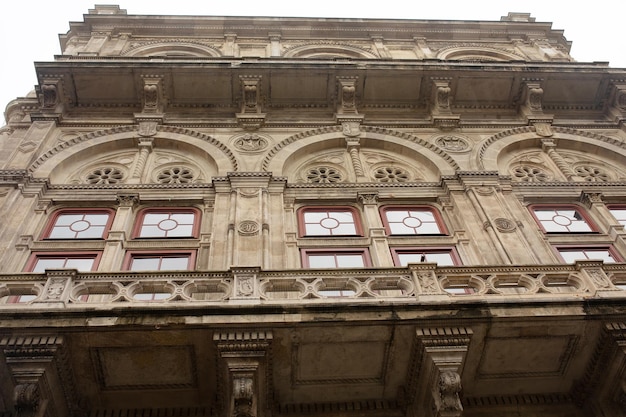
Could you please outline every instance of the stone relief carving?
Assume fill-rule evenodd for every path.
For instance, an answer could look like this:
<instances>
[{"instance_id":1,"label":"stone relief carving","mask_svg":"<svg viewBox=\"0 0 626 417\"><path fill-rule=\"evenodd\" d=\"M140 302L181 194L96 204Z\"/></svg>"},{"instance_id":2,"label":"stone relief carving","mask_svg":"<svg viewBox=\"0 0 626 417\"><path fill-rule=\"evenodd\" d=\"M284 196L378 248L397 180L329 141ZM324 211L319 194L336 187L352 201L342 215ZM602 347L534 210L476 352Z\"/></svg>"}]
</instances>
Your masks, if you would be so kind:
<instances>
[{"instance_id":1,"label":"stone relief carving","mask_svg":"<svg viewBox=\"0 0 626 417\"><path fill-rule=\"evenodd\" d=\"M306 176L307 182L314 183L336 183L344 181L344 175L338 169L328 166L319 166L308 169L306 172Z\"/></svg>"},{"instance_id":2,"label":"stone relief carving","mask_svg":"<svg viewBox=\"0 0 626 417\"><path fill-rule=\"evenodd\" d=\"M343 122L342 125L342 133L347 137L357 137L361 135L360 127L360 123L358 122Z\"/></svg>"},{"instance_id":3,"label":"stone relief carving","mask_svg":"<svg viewBox=\"0 0 626 417\"><path fill-rule=\"evenodd\" d=\"M505 233L510 233L516 230L516 226L515 222L509 219L505 218L496 218L493 223L498 231Z\"/></svg>"},{"instance_id":4,"label":"stone relief carving","mask_svg":"<svg viewBox=\"0 0 626 417\"><path fill-rule=\"evenodd\" d=\"M424 176L418 171L418 168L406 161L401 157L381 152L367 151L361 151L364 162L369 168L372 181L377 182L397 182L418 181L423 180Z\"/></svg>"},{"instance_id":5,"label":"stone relief carving","mask_svg":"<svg viewBox=\"0 0 626 417\"><path fill-rule=\"evenodd\" d=\"M85 176L84 182L88 184L103 185L122 183L126 176L125 172L121 169L117 167L113 166L104 166L93 169Z\"/></svg>"},{"instance_id":6,"label":"stone relief carving","mask_svg":"<svg viewBox=\"0 0 626 417\"><path fill-rule=\"evenodd\" d=\"M234 417L253 417L254 415L253 409L254 389L254 384L252 375L248 376L238 376L233 379L233 389L234 411Z\"/></svg>"},{"instance_id":7,"label":"stone relief carving","mask_svg":"<svg viewBox=\"0 0 626 417\"><path fill-rule=\"evenodd\" d=\"M574 167L574 171L577 176L581 177L584 181L591 182L606 182L611 181L612 178L608 172L602 168L597 166L585 164L586 165L579 165Z\"/></svg>"},{"instance_id":8,"label":"stone relief carving","mask_svg":"<svg viewBox=\"0 0 626 417\"><path fill-rule=\"evenodd\" d=\"M528 96L527 103L529 108L534 111L542 111L542 106L543 96L544 90L540 87L530 87L528 91Z\"/></svg>"},{"instance_id":9,"label":"stone relief carving","mask_svg":"<svg viewBox=\"0 0 626 417\"><path fill-rule=\"evenodd\" d=\"M559 150L559 154L572 172L580 180L588 182L605 182L619 180L626 178L625 170L626 164L619 163L618 165L613 161L607 158L602 159L593 157L591 152L584 153L580 152Z\"/></svg>"},{"instance_id":10,"label":"stone relief carving","mask_svg":"<svg viewBox=\"0 0 626 417\"><path fill-rule=\"evenodd\" d=\"M58 99L57 86L53 84L44 84L41 86L42 98L42 107L47 108L54 108L58 103Z\"/></svg>"},{"instance_id":11,"label":"stone relief carving","mask_svg":"<svg viewBox=\"0 0 626 417\"><path fill-rule=\"evenodd\" d=\"M237 228L238 231L240 235L256 235L259 231L260 227L259 225L256 221L250 220L245 220L240 222Z\"/></svg>"},{"instance_id":12,"label":"stone relief carving","mask_svg":"<svg viewBox=\"0 0 626 417\"><path fill-rule=\"evenodd\" d=\"M553 180L554 175L547 170L545 168L530 164L523 164L521 163L516 166L510 167L510 172L514 180L522 182L547 182Z\"/></svg>"},{"instance_id":13,"label":"stone relief carving","mask_svg":"<svg viewBox=\"0 0 626 417\"><path fill-rule=\"evenodd\" d=\"M254 282L255 278L254 275L239 275L237 278L236 296L243 297L251 297L254 293Z\"/></svg>"},{"instance_id":14,"label":"stone relief carving","mask_svg":"<svg viewBox=\"0 0 626 417\"><path fill-rule=\"evenodd\" d=\"M232 142L234 147L241 151L246 152L254 152L261 151L267 148L269 144L269 140L265 137L255 133L246 133L246 134L235 136Z\"/></svg>"},{"instance_id":15,"label":"stone relief carving","mask_svg":"<svg viewBox=\"0 0 626 417\"><path fill-rule=\"evenodd\" d=\"M194 182L195 176L194 171L188 167L182 166L171 166L166 168L162 169L156 174L157 182L163 184L186 184Z\"/></svg>"},{"instance_id":16,"label":"stone relief carving","mask_svg":"<svg viewBox=\"0 0 626 417\"><path fill-rule=\"evenodd\" d=\"M441 405L439 409L449 411L459 411L463 410L459 395L461 391L461 378L458 372L452 371L442 371L439 376L439 381L438 385L440 396Z\"/></svg>"},{"instance_id":17,"label":"stone relief carving","mask_svg":"<svg viewBox=\"0 0 626 417\"><path fill-rule=\"evenodd\" d=\"M138 134L143 137L150 137L156 135L158 123L155 121L140 121L139 124L138 130Z\"/></svg>"},{"instance_id":18,"label":"stone relief carving","mask_svg":"<svg viewBox=\"0 0 626 417\"><path fill-rule=\"evenodd\" d=\"M399 167L389 166L383 166L385 167L380 167L373 170L373 175L374 179L378 182L392 183L397 182L407 182L411 181L410 174L405 170Z\"/></svg>"},{"instance_id":19,"label":"stone relief carving","mask_svg":"<svg viewBox=\"0 0 626 417\"><path fill-rule=\"evenodd\" d=\"M110 154L102 158L90 161L83 165L72 175L66 180L61 177L60 182L65 183L67 182L77 184L114 184L124 182L128 177L135 158L136 150L131 151L121 152Z\"/></svg>"},{"instance_id":20,"label":"stone relief carving","mask_svg":"<svg viewBox=\"0 0 626 417\"><path fill-rule=\"evenodd\" d=\"M303 163L295 170L296 174L295 182L314 183L330 183L343 182L348 180L348 172L350 164L347 161L348 156L346 152L342 151L332 151L320 154Z\"/></svg>"},{"instance_id":21,"label":"stone relief carving","mask_svg":"<svg viewBox=\"0 0 626 417\"><path fill-rule=\"evenodd\" d=\"M440 147L450 152L461 152L469 150L469 146L468 141L464 138L460 136L456 135L444 135L435 139L435 144Z\"/></svg>"}]
</instances>

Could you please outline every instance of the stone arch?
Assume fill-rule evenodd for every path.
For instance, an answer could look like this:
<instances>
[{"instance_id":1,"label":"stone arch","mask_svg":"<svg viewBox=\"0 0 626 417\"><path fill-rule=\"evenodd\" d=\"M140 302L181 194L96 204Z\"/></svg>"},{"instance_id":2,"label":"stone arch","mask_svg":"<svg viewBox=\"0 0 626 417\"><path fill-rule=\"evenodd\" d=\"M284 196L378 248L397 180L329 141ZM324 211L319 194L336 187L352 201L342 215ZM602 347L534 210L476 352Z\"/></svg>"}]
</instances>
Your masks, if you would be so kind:
<instances>
[{"instance_id":1,"label":"stone arch","mask_svg":"<svg viewBox=\"0 0 626 417\"><path fill-rule=\"evenodd\" d=\"M504 61L521 60L525 58L510 51L503 49L479 45L455 45L453 46L445 47L438 51L437 58L444 60L480 61Z\"/></svg>"},{"instance_id":2,"label":"stone arch","mask_svg":"<svg viewBox=\"0 0 626 417\"><path fill-rule=\"evenodd\" d=\"M299 45L287 49L284 53L284 57L289 58L344 58L367 59L374 59L379 57L370 51L353 45L334 43L313 43L311 44Z\"/></svg>"},{"instance_id":3,"label":"stone arch","mask_svg":"<svg viewBox=\"0 0 626 417\"><path fill-rule=\"evenodd\" d=\"M542 145L541 141L544 137L538 136L534 126L527 126L501 132L489 138L479 147L476 157L476 164L479 170L497 171L506 175L506 161L512 159L512 155L534 148L540 150ZM576 152L582 155L588 155L595 160L601 160L626 172L626 165L623 161L626 151L626 144L620 140L599 134L570 128L552 127L553 135L548 139L553 139L558 145L557 149L566 152Z\"/></svg>"},{"instance_id":4,"label":"stone arch","mask_svg":"<svg viewBox=\"0 0 626 417\"><path fill-rule=\"evenodd\" d=\"M162 56L213 57L217 57L221 56L220 50L204 44L191 41L184 42L175 40L168 41L160 40L158 41L146 42L138 44L133 44L121 54L127 56L145 57L154 56Z\"/></svg>"},{"instance_id":5,"label":"stone arch","mask_svg":"<svg viewBox=\"0 0 626 417\"><path fill-rule=\"evenodd\" d=\"M97 157L101 155L112 155L116 152L120 154L138 149L137 145L139 139L138 126L127 126L88 133L71 139L56 146L38 157L27 170L36 178L50 178L52 183L65 181L77 168L79 162L88 161L97 161ZM153 138L156 148L165 151L169 149L180 155L186 155L186 160L195 160L197 165L206 167L206 176L224 176L229 172L238 170L238 164L236 158L226 146L209 135L181 128L166 126L160 126Z\"/></svg>"},{"instance_id":6,"label":"stone arch","mask_svg":"<svg viewBox=\"0 0 626 417\"><path fill-rule=\"evenodd\" d=\"M360 146L361 152L380 151L395 154L404 159L410 159L412 165L430 173L427 177L437 177L433 181L438 181L441 175L453 175L459 168L455 160L444 151L431 143L409 134L381 128L361 126ZM303 159L324 150L346 149L346 142L342 134L342 126L334 126L300 133L285 139L272 148L262 162L262 170L271 172L277 176L293 176L293 172L288 172Z\"/></svg>"}]
</instances>

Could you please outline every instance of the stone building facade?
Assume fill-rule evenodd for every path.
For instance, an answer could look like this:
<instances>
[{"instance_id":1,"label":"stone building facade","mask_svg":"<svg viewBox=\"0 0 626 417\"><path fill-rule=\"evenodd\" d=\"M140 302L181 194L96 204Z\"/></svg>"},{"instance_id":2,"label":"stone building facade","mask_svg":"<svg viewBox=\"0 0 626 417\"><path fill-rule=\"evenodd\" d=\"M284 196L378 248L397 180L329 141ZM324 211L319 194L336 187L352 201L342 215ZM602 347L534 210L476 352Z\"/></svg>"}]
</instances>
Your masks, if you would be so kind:
<instances>
[{"instance_id":1,"label":"stone building facade","mask_svg":"<svg viewBox=\"0 0 626 417\"><path fill-rule=\"evenodd\" d=\"M62 53L52 61L36 63L36 91L7 105L0 141L0 410L2 416L238 417L623 416L626 410L626 72L603 63L575 63L562 32L525 14L513 13L494 22L126 15L118 6L97 6L60 37Z\"/></svg>"}]
</instances>

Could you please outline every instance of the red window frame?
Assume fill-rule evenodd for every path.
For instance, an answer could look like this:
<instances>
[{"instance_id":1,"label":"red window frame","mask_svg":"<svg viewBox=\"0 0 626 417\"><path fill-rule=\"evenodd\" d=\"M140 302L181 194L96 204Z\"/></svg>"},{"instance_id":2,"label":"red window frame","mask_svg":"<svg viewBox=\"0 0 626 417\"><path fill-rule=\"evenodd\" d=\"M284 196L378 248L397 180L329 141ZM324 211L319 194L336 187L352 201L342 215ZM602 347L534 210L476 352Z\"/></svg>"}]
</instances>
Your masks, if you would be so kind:
<instances>
[{"instance_id":1,"label":"red window frame","mask_svg":"<svg viewBox=\"0 0 626 417\"><path fill-rule=\"evenodd\" d=\"M175 239L198 238L200 229L201 213L197 208L191 207L165 207L161 208L147 208L143 209L138 213L132 235L134 239ZM166 222L171 223L176 221L170 218L164 219L157 223L145 224L146 216L152 214L164 214L170 217L175 214L193 214L194 217L190 235L181 236L167 236L171 230L175 230L176 226L174 227L167 226L166 228L162 228L161 225ZM141 233L145 226L153 226L163 230L163 236L142 236Z\"/></svg>"},{"instance_id":2,"label":"red window frame","mask_svg":"<svg viewBox=\"0 0 626 417\"><path fill-rule=\"evenodd\" d=\"M454 247L396 247L394 248L390 248L394 262L394 265L404 267L399 255L404 254L412 254L425 256L429 254L449 254L452 262L451 265L438 264L441 266L457 266L462 264L459 255ZM421 263L434 262L430 260L424 259L425 260L417 263Z\"/></svg>"},{"instance_id":3,"label":"red window frame","mask_svg":"<svg viewBox=\"0 0 626 417\"><path fill-rule=\"evenodd\" d=\"M195 269L196 251L194 250L169 250L167 251L130 251L126 253L123 265L123 270L139 272L144 271L164 271L185 270L189 271ZM188 260L186 269L161 269L159 264L159 269L131 269L133 260L142 258L147 259L160 259L161 263L163 258L174 258L178 256L179 257L186 256Z\"/></svg>"},{"instance_id":4,"label":"red window frame","mask_svg":"<svg viewBox=\"0 0 626 417\"><path fill-rule=\"evenodd\" d=\"M570 204L571 205L553 205L544 204L540 205L534 205L528 206L531 214L543 232L547 234L571 234L594 233L598 233L598 227L592 220L584 209L578 206ZM552 210L556 212L561 211L573 210L579 215L581 220L587 225L590 230L582 230L578 231L574 230L551 231L546 229L543 222L547 220L541 220L537 215L537 210ZM553 217L559 216L562 220L563 224L555 223L560 226L567 228L572 223L570 219L567 225L568 220L566 216L557 214Z\"/></svg>"},{"instance_id":5,"label":"red window frame","mask_svg":"<svg viewBox=\"0 0 626 417\"><path fill-rule=\"evenodd\" d=\"M439 211L435 208L430 206L384 206L380 208L380 215L387 233L390 236L430 236L448 235L448 231ZM391 224L388 218L387 213L393 211L403 211L412 212L428 212L432 214L433 219L427 223L434 223L438 229L438 233L420 233L418 229L423 224L421 220L414 217L406 216L416 220L404 225L407 229L414 229L415 233L393 233Z\"/></svg>"},{"instance_id":6,"label":"red window frame","mask_svg":"<svg viewBox=\"0 0 626 417\"><path fill-rule=\"evenodd\" d=\"M303 268L323 269L326 268L356 268L371 267L371 260L368 249L364 248L334 248L332 249L301 249L301 259ZM313 255L334 255L336 260L337 255L360 255L363 261L363 266L337 266L337 262L335 262L336 266L320 267L310 265L310 257Z\"/></svg>"},{"instance_id":7,"label":"red window frame","mask_svg":"<svg viewBox=\"0 0 626 417\"><path fill-rule=\"evenodd\" d=\"M557 252L560 258L566 263L570 263L565 259L562 254L564 252L575 252L582 251L580 252L590 251L588 252L597 251L607 251L610 256L614 259L614 263L624 262L621 256L620 256L612 245L557 245L553 247ZM586 261L584 260L600 259L596 257L594 258L592 254L590 257L577 259L572 262L573 263L577 260Z\"/></svg>"},{"instance_id":8,"label":"red window frame","mask_svg":"<svg viewBox=\"0 0 626 417\"><path fill-rule=\"evenodd\" d=\"M56 240L65 240L100 239L106 239L114 218L115 210L104 208L70 208L68 209L60 209L55 211L50 218L41 235L41 239ZM64 225L57 225L57 223L62 216L67 215L82 215L83 217L92 214L105 214L109 217L103 226L103 230L100 237L50 237L56 227L61 227ZM80 230L71 230L76 234L89 229L87 228ZM79 222L87 222L83 219L72 223L72 225Z\"/></svg>"},{"instance_id":9,"label":"red window frame","mask_svg":"<svg viewBox=\"0 0 626 417\"><path fill-rule=\"evenodd\" d=\"M297 213L298 221L299 237L340 237L363 236L362 224L359 212L356 208L349 206L306 206L298 209ZM345 234L340 233L334 234L332 232L333 229L327 229L331 231L329 234L313 234L307 233L306 226L308 224L314 224L311 222L307 224L305 217L307 213L324 213L324 212L328 213L335 212L348 212L352 217L352 223L354 226L355 233ZM340 226L338 223L336 227Z\"/></svg>"},{"instance_id":10,"label":"red window frame","mask_svg":"<svg viewBox=\"0 0 626 417\"><path fill-rule=\"evenodd\" d=\"M40 259L63 259L67 260L76 259L92 259L93 263L89 271L96 271L101 258L102 252L98 251L88 251L86 252L38 252L31 254L31 255L24 269L27 272L35 272L37 264ZM62 266L60 267L49 268L51 269L77 269L74 268ZM44 271L36 271L40 273ZM80 272L86 272L85 270Z\"/></svg>"}]
</instances>

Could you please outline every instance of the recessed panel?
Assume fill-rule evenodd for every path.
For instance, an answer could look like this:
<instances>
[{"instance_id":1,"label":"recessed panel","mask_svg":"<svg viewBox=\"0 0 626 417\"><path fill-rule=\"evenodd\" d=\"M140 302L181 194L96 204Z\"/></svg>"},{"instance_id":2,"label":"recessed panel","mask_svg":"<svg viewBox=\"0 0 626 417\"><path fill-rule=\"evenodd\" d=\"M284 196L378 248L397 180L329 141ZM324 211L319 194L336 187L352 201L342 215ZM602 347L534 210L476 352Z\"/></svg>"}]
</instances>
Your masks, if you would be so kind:
<instances>
[{"instance_id":1,"label":"recessed panel","mask_svg":"<svg viewBox=\"0 0 626 417\"><path fill-rule=\"evenodd\" d=\"M97 348L92 351L96 373L103 389L149 389L186 388L195 386L195 366L193 356L193 348L189 346L158 346L156 347L129 347Z\"/></svg>"},{"instance_id":2,"label":"recessed panel","mask_svg":"<svg viewBox=\"0 0 626 417\"><path fill-rule=\"evenodd\" d=\"M295 367L297 375L296 382L302 384L328 383L332 382L351 381L355 383L367 383L378 382L382 380L386 358L386 344L379 342L349 342L345 343L310 343L297 346L297 363Z\"/></svg>"},{"instance_id":3,"label":"recessed panel","mask_svg":"<svg viewBox=\"0 0 626 417\"><path fill-rule=\"evenodd\" d=\"M486 340L479 370L480 377L487 378L543 377L554 377L563 375L575 346L578 338L571 336L546 336L544 337L531 337L491 338Z\"/></svg>"}]
</instances>

